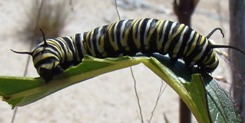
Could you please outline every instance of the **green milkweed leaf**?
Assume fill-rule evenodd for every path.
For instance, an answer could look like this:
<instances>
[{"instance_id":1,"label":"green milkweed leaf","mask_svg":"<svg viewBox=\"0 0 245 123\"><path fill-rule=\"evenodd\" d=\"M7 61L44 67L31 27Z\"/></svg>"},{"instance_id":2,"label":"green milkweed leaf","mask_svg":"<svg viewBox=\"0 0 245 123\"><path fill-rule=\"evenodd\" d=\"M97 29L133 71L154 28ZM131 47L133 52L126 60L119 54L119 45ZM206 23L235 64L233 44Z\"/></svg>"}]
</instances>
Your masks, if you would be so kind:
<instances>
[{"instance_id":1,"label":"green milkweed leaf","mask_svg":"<svg viewBox=\"0 0 245 123\"><path fill-rule=\"evenodd\" d=\"M61 74L57 76L51 81L49 83L45 83L43 79L39 78L16 77L4 76L0 76L0 96L2 96L3 100L7 102L14 107L17 106L23 106L36 101L57 91L64 88L87 79L97 76L104 73L127 67L141 63L145 65L150 69L173 88L188 106L196 118L198 122L203 123L210 123L211 121L228 122L240 122L241 120L240 115L236 111L234 106L230 98L223 89L220 88L217 83L212 77L207 74L193 74L188 72L183 63L177 62L174 66L171 62L168 57L163 56L158 54L153 54L154 57L143 57L145 56L131 57L127 56L116 58L112 58L100 59L89 56L87 56L83 59L82 63L76 66L71 67Z\"/></svg>"}]
</instances>

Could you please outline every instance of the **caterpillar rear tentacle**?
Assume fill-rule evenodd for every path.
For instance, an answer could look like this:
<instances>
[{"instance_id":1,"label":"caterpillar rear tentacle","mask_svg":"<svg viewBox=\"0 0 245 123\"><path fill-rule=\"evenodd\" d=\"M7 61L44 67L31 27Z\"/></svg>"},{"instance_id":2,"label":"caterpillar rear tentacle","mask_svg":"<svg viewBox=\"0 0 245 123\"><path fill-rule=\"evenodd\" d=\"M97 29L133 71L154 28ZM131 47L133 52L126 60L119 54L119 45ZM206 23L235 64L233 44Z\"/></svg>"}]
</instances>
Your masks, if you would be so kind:
<instances>
[{"instance_id":1,"label":"caterpillar rear tentacle","mask_svg":"<svg viewBox=\"0 0 245 123\"><path fill-rule=\"evenodd\" d=\"M42 42L31 52L22 52L11 50L14 52L20 54L27 54L32 56L35 68L36 68L39 75L47 81L49 81L56 75L61 73L72 65L76 65L81 62L85 55L90 55L98 58L113 57L124 55L134 56L136 53L140 52L144 54L150 54L156 52L164 55L169 54L171 61L176 62L178 58L183 60L187 66L194 67L194 66L204 72L210 73L214 71L218 65L219 61L213 49L216 48L231 48L244 53L242 50L230 46L220 45L213 45L209 40L210 36L217 30L221 31L222 35L224 35L220 28L216 28L207 35L206 37L201 35L194 30L183 24L166 20L161 20L149 18L145 19L134 19L122 20L111 24L96 28L92 31L76 34L72 36L60 37L53 39L45 39L45 36L42 30L43 38L44 42Z\"/></svg>"},{"instance_id":2,"label":"caterpillar rear tentacle","mask_svg":"<svg viewBox=\"0 0 245 123\"><path fill-rule=\"evenodd\" d=\"M224 34L221 28L217 27L218 28L215 28L205 37L209 39L213 34L215 31L219 30L221 33L224 39Z\"/></svg>"},{"instance_id":3,"label":"caterpillar rear tentacle","mask_svg":"<svg viewBox=\"0 0 245 123\"><path fill-rule=\"evenodd\" d=\"M245 54L245 52L240 49L237 48L232 46L226 45L216 45L212 44L211 47L211 49L218 48L229 48L237 51L243 54L244 56ZM219 30L221 33L224 39L224 34L221 28L218 27L214 29L205 37L209 39L215 31Z\"/></svg>"},{"instance_id":4,"label":"caterpillar rear tentacle","mask_svg":"<svg viewBox=\"0 0 245 123\"><path fill-rule=\"evenodd\" d=\"M229 48L237 51L244 55L245 55L245 52L240 49L237 48L232 46L226 45L213 45L211 46L212 50L214 48Z\"/></svg>"}]
</instances>

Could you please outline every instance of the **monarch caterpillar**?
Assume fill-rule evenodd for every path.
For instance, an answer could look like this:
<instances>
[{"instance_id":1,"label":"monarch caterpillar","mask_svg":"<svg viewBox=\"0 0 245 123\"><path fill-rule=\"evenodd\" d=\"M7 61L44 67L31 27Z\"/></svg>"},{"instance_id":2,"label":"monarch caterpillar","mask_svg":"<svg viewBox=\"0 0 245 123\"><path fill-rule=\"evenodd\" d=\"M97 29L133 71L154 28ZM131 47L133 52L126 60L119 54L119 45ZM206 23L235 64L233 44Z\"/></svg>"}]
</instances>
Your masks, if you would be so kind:
<instances>
[{"instance_id":1,"label":"monarch caterpillar","mask_svg":"<svg viewBox=\"0 0 245 123\"><path fill-rule=\"evenodd\" d=\"M149 18L143 19L134 19L122 20L111 24L96 28L92 31L76 34L72 36L60 37L46 40L43 32L44 41L39 44L32 52L20 52L12 50L13 52L21 54L28 54L32 56L35 68L40 76L47 81L51 80L56 75L61 73L72 65L76 65L81 62L85 55L90 55L98 58L115 57L126 55L133 56L137 53L140 52L144 54L150 54L156 52L164 55L168 54L173 63L182 58L186 65L190 67L195 67L205 72L210 73L215 70L218 65L219 61L212 48L231 48L239 51L244 54L244 52L239 49L230 46L222 45L212 45L209 38L216 30L220 30L223 35L221 28L216 28L206 37L201 35L186 25L166 20L161 20Z\"/></svg>"}]
</instances>

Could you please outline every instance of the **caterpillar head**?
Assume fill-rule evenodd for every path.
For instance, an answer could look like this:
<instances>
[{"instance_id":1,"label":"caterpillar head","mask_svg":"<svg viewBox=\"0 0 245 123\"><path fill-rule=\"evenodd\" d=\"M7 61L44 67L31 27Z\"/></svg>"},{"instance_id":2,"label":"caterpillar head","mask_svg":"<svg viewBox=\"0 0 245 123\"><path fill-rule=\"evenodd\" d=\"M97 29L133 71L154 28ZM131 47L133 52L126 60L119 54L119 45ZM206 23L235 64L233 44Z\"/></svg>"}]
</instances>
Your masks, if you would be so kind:
<instances>
[{"instance_id":1,"label":"caterpillar head","mask_svg":"<svg viewBox=\"0 0 245 123\"><path fill-rule=\"evenodd\" d=\"M54 49L50 48L47 42L43 31L40 29L41 32L43 36L44 43L39 44L32 52L23 52L15 51L11 49L11 51L12 51L19 54L27 54L32 56L34 65L37 71L40 76L41 77L46 81L50 81L54 76L63 72L65 70L61 67L60 62L59 55Z\"/></svg>"},{"instance_id":2,"label":"caterpillar head","mask_svg":"<svg viewBox=\"0 0 245 123\"><path fill-rule=\"evenodd\" d=\"M60 65L60 60L57 53L52 49L46 46L45 47L45 43L41 45L40 45L37 47L31 52L20 52L12 50L14 52L20 54L27 54L32 56L34 65L39 75L46 81L50 81L53 77L54 76L63 72L64 70Z\"/></svg>"}]
</instances>

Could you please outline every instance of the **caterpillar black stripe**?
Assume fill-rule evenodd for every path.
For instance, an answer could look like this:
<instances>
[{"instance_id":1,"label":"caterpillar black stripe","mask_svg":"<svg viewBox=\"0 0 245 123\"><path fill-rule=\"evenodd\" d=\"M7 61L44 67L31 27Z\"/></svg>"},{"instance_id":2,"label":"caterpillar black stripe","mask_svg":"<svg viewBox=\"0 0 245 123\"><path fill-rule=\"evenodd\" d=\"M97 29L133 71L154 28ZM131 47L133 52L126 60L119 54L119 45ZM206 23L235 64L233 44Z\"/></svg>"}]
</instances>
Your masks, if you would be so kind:
<instances>
[{"instance_id":1,"label":"caterpillar black stripe","mask_svg":"<svg viewBox=\"0 0 245 123\"><path fill-rule=\"evenodd\" d=\"M220 28L216 28L206 37L201 35L194 30L183 24L166 20L162 20L147 18L145 19L133 19L123 20L97 28L89 32L79 33L72 36L60 37L53 39L46 39L41 43L31 52L23 52L13 51L16 53L32 55L33 59L34 65L39 75L47 81L51 80L55 75L59 74L72 65L76 65L81 62L85 55L90 55L98 58L115 57L126 55L133 56L137 53L140 52L144 54L150 54L156 52L163 54L169 54L169 56L173 62L180 58L184 61L187 66L192 67L195 65L198 69L209 73L215 70L218 65L219 61L212 48L231 48L239 51L245 54L244 52L234 47L223 45L212 45L208 38L218 29L222 32Z\"/></svg>"}]
</instances>

